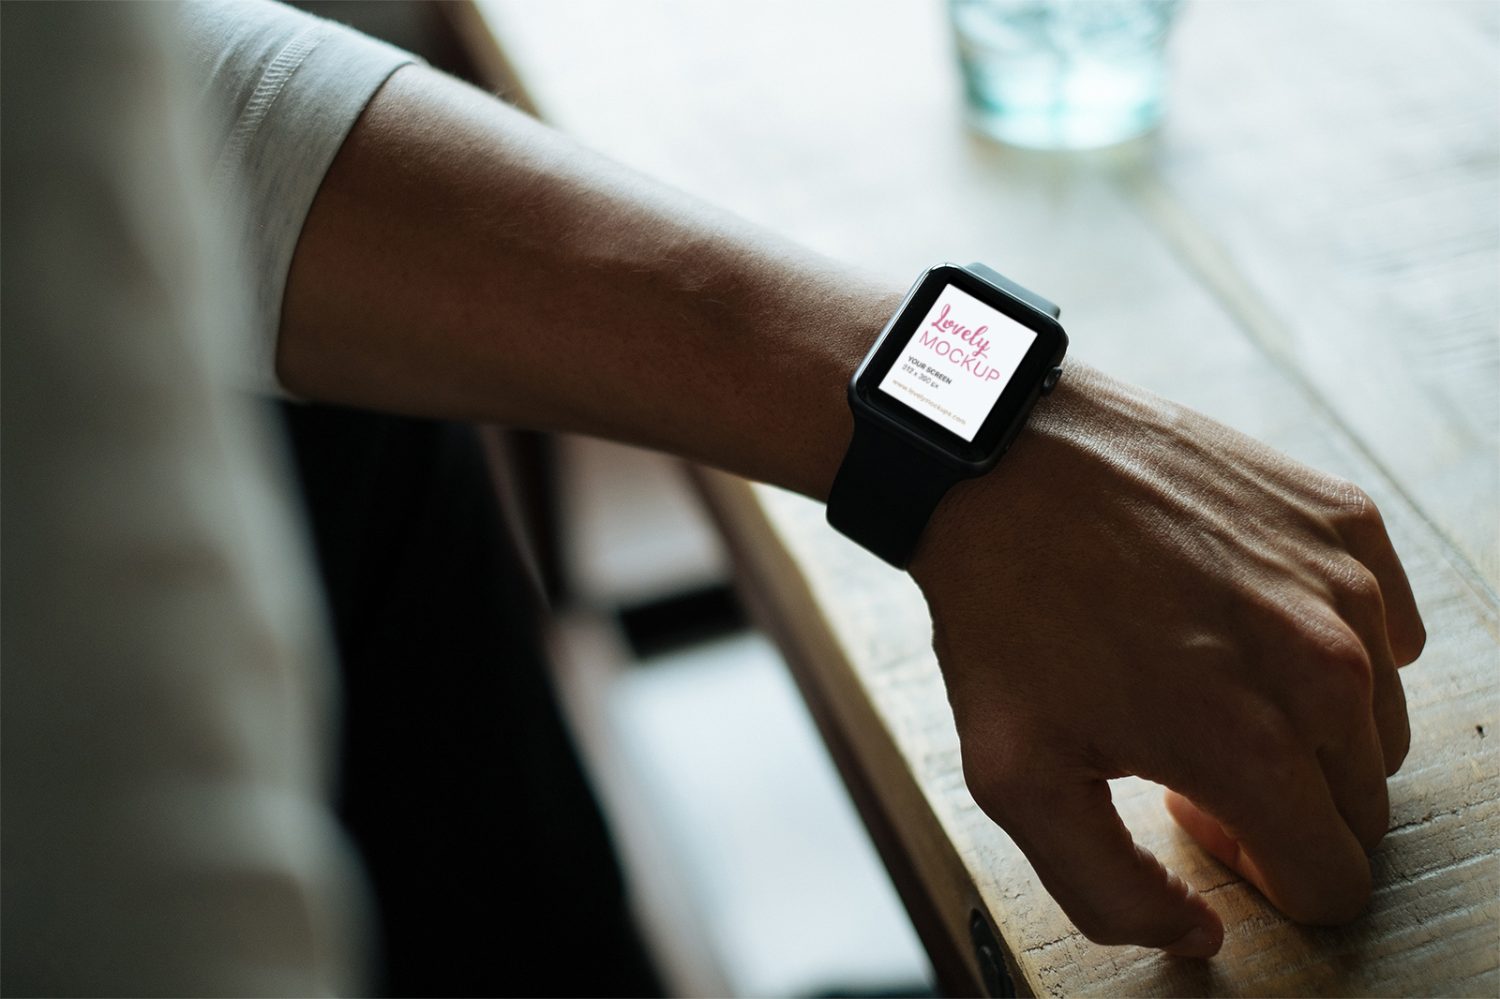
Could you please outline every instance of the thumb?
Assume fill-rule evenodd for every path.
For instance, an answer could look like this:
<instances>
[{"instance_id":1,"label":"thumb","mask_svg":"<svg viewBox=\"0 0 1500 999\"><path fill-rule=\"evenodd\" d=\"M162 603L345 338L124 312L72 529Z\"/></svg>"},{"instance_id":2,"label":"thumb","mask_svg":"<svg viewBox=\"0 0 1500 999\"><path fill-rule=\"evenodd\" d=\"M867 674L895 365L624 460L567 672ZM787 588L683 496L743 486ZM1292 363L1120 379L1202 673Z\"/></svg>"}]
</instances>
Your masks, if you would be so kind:
<instances>
[{"instance_id":1,"label":"thumb","mask_svg":"<svg viewBox=\"0 0 1500 999\"><path fill-rule=\"evenodd\" d=\"M1098 944L1141 944L1186 957L1208 957L1218 952L1223 941L1223 924L1207 903L1179 878L1167 871L1150 851L1136 845L1113 806L1107 781L1086 780L1029 792L986 811L1000 823L1030 860L1044 886L1082 933Z\"/></svg>"}]
</instances>

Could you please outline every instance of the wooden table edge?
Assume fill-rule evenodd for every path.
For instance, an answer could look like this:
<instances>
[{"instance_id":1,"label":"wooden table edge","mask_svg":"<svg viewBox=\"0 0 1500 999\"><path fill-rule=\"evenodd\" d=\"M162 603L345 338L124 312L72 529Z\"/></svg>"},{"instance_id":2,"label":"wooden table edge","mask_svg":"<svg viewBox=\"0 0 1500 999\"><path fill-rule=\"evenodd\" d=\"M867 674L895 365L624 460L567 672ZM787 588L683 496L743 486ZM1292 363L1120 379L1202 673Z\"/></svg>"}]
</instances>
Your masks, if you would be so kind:
<instances>
[{"instance_id":1,"label":"wooden table edge","mask_svg":"<svg viewBox=\"0 0 1500 999\"><path fill-rule=\"evenodd\" d=\"M1026 981L951 842L894 742L878 736L886 727L861 689L851 663L824 622L805 579L755 495L753 483L720 471L689 465L690 475L728 547L736 572L736 586L752 617L778 646L865 826L927 952L943 995L987 995L968 925L973 911L982 913L1001 948L1007 972L1019 996L1034 995L1033 983Z\"/></svg>"}]
</instances>

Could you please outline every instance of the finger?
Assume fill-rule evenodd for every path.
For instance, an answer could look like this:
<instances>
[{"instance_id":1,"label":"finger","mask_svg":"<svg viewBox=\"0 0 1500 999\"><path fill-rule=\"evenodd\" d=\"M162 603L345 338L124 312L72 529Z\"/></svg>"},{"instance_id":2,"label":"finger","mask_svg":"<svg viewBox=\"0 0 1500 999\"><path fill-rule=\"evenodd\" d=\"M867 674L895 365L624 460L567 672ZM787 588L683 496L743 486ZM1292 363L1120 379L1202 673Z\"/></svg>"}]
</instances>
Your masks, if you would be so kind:
<instances>
[{"instance_id":1,"label":"finger","mask_svg":"<svg viewBox=\"0 0 1500 999\"><path fill-rule=\"evenodd\" d=\"M1185 796L1169 788L1164 791L1165 804L1169 813L1179 826L1207 852L1217 860L1266 893L1262 877L1248 858L1244 857L1240 843L1220 825L1218 821L1201 809Z\"/></svg>"},{"instance_id":2,"label":"finger","mask_svg":"<svg viewBox=\"0 0 1500 999\"><path fill-rule=\"evenodd\" d=\"M1384 757L1373 719L1366 716L1344 744L1319 751L1319 756L1330 793L1339 814L1366 852L1373 850L1383 837L1389 825L1389 808Z\"/></svg>"},{"instance_id":3,"label":"finger","mask_svg":"<svg viewBox=\"0 0 1500 999\"><path fill-rule=\"evenodd\" d=\"M1180 956L1209 957L1222 946L1223 924L1209 906L1180 879L1170 874L1150 852L1137 846L1112 805L1107 782L1100 780L1055 786L1043 792L1026 795L1023 804L994 815L1028 857L1044 886L1086 937L1104 945L1130 943L1161 948Z\"/></svg>"},{"instance_id":4,"label":"finger","mask_svg":"<svg viewBox=\"0 0 1500 999\"><path fill-rule=\"evenodd\" d=\"M1386 609L1385 624L1395 662L1399 666L1408 665L1420 656L1425 644L1426 632L1408 577L1390 539L1379 511L1368 497L1360 491L1350 514L1340 525L1340 534L1349 550L1375 577Z\"/></svg>"},{"instance_id":5,"label":"finger","mask_svg":"<svg viewBox=\"0 0 1500 999\"><path fill-rule=\"evenodd\" d=\"M1403 685L1393 661L1387 658L1385 667L1376 669L1374 676L1374 717L1378 733L1385 773L1388 777L1397 772L1408 754L1411 738L1410 725Z\"/></svg>"},{"instance_id":6,"label":"finger","mask_svg":"<svg viewBox=\"0 0 1500 999\"><path fill-rule=\"evenodd\" d=\"M1212 855L1250 882L1279 909L1298 922L1330 925L1349 921L1362 910L1370 894L1370 868L1365 852L1337 809L1319 766L1310 756L1277 757L1273 760L1250 759L1242 769L1243 783L1227 787L1207 787L1191 799L1175 791L1167 796L1167 807L1179 825Z\"/></svg>"},{"instance_id":7,"label":"finger","mask_svg":"<svg viewBox=\"0 0 1500 999\"><path fill-rule=\"evenodd\" d=\"M1371 670L1372 688L1372 710L1384 771L1387 776L1396 772L1406 757L1410 743L1410 727L1404 691L1387 627L1384 596L1371 572L1360 563L1352 563L1349 581L1338 598L1338 612L1364 646Z\"/></svg>"}]
</instances>

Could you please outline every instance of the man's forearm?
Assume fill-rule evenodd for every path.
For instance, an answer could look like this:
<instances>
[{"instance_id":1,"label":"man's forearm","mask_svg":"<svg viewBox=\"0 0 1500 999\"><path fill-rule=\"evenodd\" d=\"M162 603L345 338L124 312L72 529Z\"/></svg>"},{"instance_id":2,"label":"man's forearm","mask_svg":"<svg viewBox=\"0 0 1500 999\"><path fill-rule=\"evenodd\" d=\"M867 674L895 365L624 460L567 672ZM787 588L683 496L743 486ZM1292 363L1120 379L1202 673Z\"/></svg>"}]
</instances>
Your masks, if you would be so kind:
<instances>
[{"instance_id":1,"label":"man's forearm","mask_svg":"<svg viewBox=\"0 0 1500 999\"><path fill-rule=\"evenodd\" d=\"M399 70L374 98L335 160L310 212L289 273L277 357L278 373L289 389L308 398L411 413L583 432L665 450L822 498L834 475L852 426L845 395L847 377L899 299L899 290L866 281L822 259L587 152L493 99L421 66Z\"/></svg>"}]
</instances>

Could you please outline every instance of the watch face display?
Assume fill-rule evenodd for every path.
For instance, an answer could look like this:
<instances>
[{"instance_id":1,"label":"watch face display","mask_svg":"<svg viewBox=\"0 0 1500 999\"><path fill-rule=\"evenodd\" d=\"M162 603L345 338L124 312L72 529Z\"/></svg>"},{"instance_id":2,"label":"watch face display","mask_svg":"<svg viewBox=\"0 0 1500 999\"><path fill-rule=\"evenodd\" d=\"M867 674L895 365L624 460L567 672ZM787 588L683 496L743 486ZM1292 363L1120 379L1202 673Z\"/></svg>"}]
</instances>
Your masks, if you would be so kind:
<instances>
[{"instance_id":1,"label":"watch face display","mask_svg":"<svg viewBox=\"0 0 1500 999\"><path fill-rule=\"evenodd\" d=\"M894 357L890 367L878 384L878 390L966 441L971 443L1037 338L1037 332L951 283L943 287Z\"/></svg>"},{"instance_id":2,"label":"watch face display","mask_svg":"<svg viewBox=\"0 0 1500 999\"><path fill-rule=\"evenodd\" d=\"M1044 389L1049 371L1063 362L1069 339L1054 315L1015 292L970 269L943 263L922 273L851 379L848 397L857 419L967 474L980 474L994 464L1024 426L1028 413Z\"/></svg>"}]
</instances>

